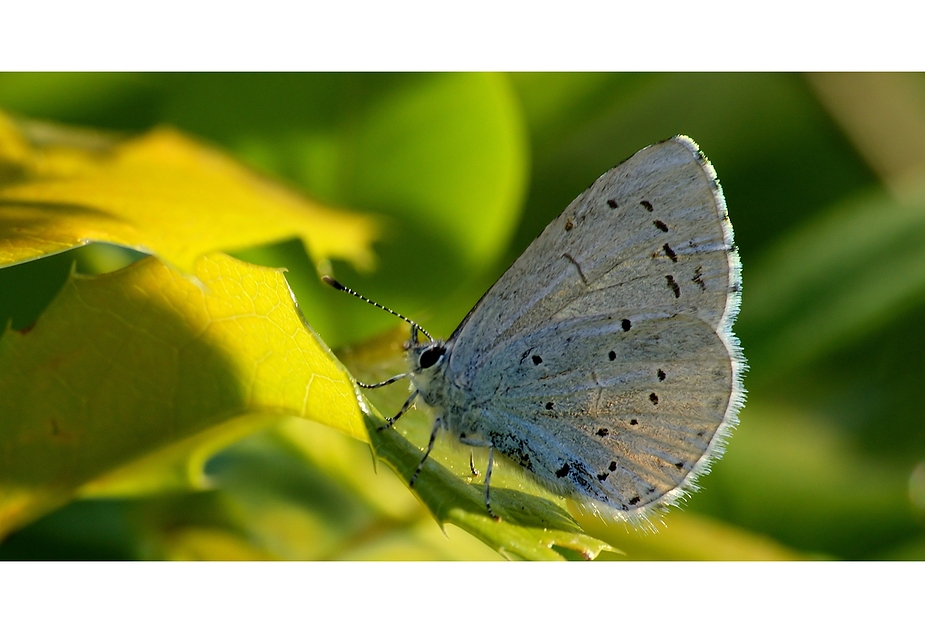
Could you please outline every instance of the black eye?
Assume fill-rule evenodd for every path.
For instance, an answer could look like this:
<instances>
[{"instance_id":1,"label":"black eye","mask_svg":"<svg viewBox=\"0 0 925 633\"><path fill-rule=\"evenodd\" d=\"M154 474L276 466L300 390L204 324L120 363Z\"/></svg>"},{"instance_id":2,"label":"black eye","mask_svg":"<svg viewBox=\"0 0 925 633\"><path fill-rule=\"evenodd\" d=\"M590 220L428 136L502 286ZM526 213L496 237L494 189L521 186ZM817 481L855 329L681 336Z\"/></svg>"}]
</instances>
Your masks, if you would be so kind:
<instances>
[{"instance_id":1,"label":"black eye","mask_svg":"<svg viewBox=\"0 0 925 633\"><path fill-rule=\"evenodd\" d=\"M435 346L424 351L421 355L419 360L420 368L425 369L434 366L441 359L445 352L445 348L441 346Z\"/></svg>"}]
</instances>

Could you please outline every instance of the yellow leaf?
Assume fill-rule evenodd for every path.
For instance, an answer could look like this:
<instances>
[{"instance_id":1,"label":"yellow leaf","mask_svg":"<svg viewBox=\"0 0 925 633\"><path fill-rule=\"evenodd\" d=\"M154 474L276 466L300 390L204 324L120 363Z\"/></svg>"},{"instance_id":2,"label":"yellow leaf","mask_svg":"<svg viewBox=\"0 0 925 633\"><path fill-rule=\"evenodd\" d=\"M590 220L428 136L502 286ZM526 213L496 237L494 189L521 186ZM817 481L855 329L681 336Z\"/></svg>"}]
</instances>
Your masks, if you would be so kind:
<instances>
[{"instance_id":1,"label":"yellow leaf","mask_svg":"<svg viewBox=\"0 0 925 633\"><path fill-rule=\"evenodd\" d=\"M368 442L357 395L343 367L305 324L280 271L242 263L218 253L198 260L191 279L150 256L124 269L97 277L73 276L34 327L26 332L8 330L0 340L0 535L67 500L77 492L138 492L179 482L202 486L199 466L208 454L248 433L291 415L314 420Z\"/></svg>"},{"instance_id":2,"label":"yellow leaf","mask_svg":"<svg viewBox=\"0 0 925 633\"><path fill-rule=\"evenodd\" d=\"M156 255L185 271L191 271L198 256L218 251L230 251L298 236L316 261L328 258L348 259L361 269L373 264L368 246L377 231L368 217L321 206L264 179L216 150L195 142L173 129L161 128L119 144L99 136L54 131L56 127L17 126L0 112L0 267L64 251L94 241L111 243Z\"/></svg>"}]
</instances>

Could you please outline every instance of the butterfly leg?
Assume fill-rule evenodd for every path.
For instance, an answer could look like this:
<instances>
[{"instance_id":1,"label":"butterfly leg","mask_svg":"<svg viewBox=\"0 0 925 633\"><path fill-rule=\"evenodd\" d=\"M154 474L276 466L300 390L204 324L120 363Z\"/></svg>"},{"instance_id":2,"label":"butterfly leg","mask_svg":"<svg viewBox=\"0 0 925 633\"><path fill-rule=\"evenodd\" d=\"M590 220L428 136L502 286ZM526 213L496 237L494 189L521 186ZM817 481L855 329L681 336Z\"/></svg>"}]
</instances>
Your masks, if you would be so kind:
<instances>
[{"instance_id":1,"label":"butterfly leg","mask_svg":"<svg viewBox=\"0 0 925 633\"><path fill-rule=\"evenodd\" d=\"M480 474L478 470L475 468L474 463L474 457L472 452L470 450L470 470L473 476L476 477Z\"/></svg>"},{"instance_id":2,"label":"butterfly leg","mask_svg":"<svg viewBox=\"0 0 925 633\"><path fill-rule=\"evenodd\" d=\"M494 445L491 441L475 439L467 437L460 437L459 441L466 445L478 447L487 447L489 451L488 461L486 469L485 486L485 502L486 508L490 516L496 520L501 520L494 512L491 507L490 500L490 481L493 467ZM470 466L475 473L475 470L470 457Z\"/></svg>"},{"instance_id":3,"label":"butterfly leg","mask_svg":"<svg viewBox=\"0 0 925 633\"><path fill-rule=\"evenodd\" d=\"M377 431L382 431L392 427L397 420L412 406L414 401L418 394L416 389L409 397L398 412L398 413L393 416L386 419L386 424L377 428Z\"/></svg>"},{"instance_id":4,"label":"butterfly leg","mask_svg":"<svg viewBox=\"0 0 925 633\"><path fill-rule=\"evenodd\" d=\"M409 486L413 487L416 480L423 468L424 464L433 448L437 434L442 425L442 419L438 417L435 422L431 433L427 448L423 456L409 482Z\"/></svg>"},{"instance_id":5,"label":"butterfly leg","mask_svg":"<svg viewBox=\"0 0 925 633\"><path fill-rule=\"evenodd\" d=\"M376 383L370 383L356 382L361 387L367 389L374 389L386 386L403 379L408 377L410 375L408 373L404 373L392 377L384 381Z\"/></svg>"}]
</instances>

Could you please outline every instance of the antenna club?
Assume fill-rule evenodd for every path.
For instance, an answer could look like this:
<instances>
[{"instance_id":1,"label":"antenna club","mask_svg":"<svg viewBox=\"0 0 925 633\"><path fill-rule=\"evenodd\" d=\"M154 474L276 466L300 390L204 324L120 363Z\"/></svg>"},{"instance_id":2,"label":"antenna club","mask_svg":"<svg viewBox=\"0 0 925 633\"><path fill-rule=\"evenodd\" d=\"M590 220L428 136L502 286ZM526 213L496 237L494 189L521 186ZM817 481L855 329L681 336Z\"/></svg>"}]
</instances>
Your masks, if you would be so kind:
<instances>
[{"instance_id":1,"label":"antenna club","mask_svg":"<svg viewBox=\"0 0 925 633\"><path fill-rule=\"evenodd\" d=\"M339 282L330 276L325 275L320 279L324 282L334 288L343 291L348 289Z\"/></svg>"}]
</instances>

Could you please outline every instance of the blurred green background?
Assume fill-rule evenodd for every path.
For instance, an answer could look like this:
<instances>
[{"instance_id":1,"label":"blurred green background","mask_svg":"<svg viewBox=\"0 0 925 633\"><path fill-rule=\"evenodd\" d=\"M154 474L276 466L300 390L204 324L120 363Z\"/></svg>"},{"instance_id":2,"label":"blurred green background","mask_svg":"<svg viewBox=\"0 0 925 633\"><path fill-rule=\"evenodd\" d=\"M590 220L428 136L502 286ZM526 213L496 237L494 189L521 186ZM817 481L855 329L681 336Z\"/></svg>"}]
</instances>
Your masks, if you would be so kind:
<instances>
[{"instance_id":1,"label":"blurred green background","mask_svg":"<svg viewBox=\"0 0 925 633\"><path fill-rule=\"evenodd\" d=\"M723 185L743 264L743 304L737 327L750 367L745 381L749 399L725 455L682 511L795 557L850 559L925 559L925 426L921 406L925 385L925 75L898 74L1 74L0 107L10 114L131 134L165 123L176 126L322 202L376 215L383 226L375 271L357 271L339 262L323 262L342 282L417 320L435 335L447 336L484 291L554 216L598 176L642 147L680 133L691 136L711 160ZM306 435L273 432L250 438L212 458L207 467L214 489L159 497L77 500L11 535L0 546L0 559L220 558L491 559L498 555L455 528L446 537L390 471L374 472L367 447L317 427ZM286 268L309 324L334 348L360 343L395 326L394 319L322 286L310 258L296 241L237 253L249 261ZM34 321L64 280L73 261L92 272L94 259L85 252L72 252L0 271L0 319L21 328ZM658 549L658 534L621 547L629 558L720 558L709 543L682 551ZM732 557L770 557L757 546Z\"/></svg>"}]
</instances>

